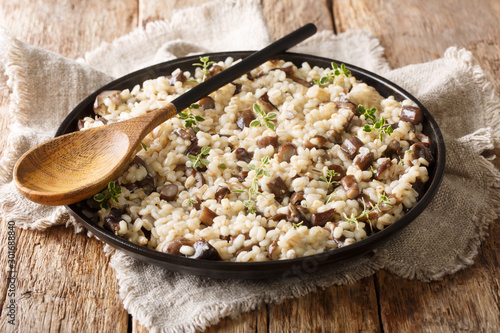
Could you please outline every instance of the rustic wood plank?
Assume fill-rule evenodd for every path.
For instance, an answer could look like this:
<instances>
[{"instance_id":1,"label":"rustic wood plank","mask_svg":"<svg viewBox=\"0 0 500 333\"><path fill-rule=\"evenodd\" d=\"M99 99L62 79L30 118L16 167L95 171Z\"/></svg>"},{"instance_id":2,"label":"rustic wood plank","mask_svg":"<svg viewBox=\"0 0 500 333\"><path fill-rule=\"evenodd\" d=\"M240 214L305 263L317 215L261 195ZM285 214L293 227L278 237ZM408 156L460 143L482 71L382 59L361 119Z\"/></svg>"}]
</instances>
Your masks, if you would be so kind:
<instances>
[{"instance_id":1,"label":"rustic wood plank","mask_svg":"<svg viewBox=\"0 0 500 333\"><path fill-rule=\"evenodd\" d=\"M364 29L371 30L380 40L385 49L386 56L391 66L396 68L411 64L428 61L441 57L446 49L451 46L465 47L476 55L482 67L494 77L498 77L500 73L500 36L498 26L498 19L500 15L500 7L497 0L489 0L481 1L481 5L475 2L466 0L436 1L429 1L411 0L402 2L395 0L388 1L382 0L367 1L357 0L334 0L333 5L333 10L337 32L341 32L351 29ZM497 81L496 88L500 93L500 85Z\"/></svg>"},{"instance_id":2,"label":"rustic wood plank","mask_svg":"<svg viewBox=\"0 0 500 333\"><path fill-rule=\"evenodd\" d=\"M447 1L447 9L443 8L442 2L420 1L379 1L337 0L332 3L337 31L341 32L350 29L363 28L371 30L385 48L390 65L395 68L409 64L427 61L440 57L449 46L465 47L473 53L484 70L490 74L494 81L497 92L500 91L500 62L498 56L500 52L500 33L495 25L500 15L500 7L496 1L483 1L480 5L462 0ZM500 273L498 266L500 255L498 240L500 236L500 229L497 222L490 227L490 235L484 243L474 265L441 281L430 283L423 283L405 280L383 272L377 274L382 324L385 331L396 332L438 331L443 332L472 331L498 331L500 327L500 307L498 306Z\"/></svg>"},{"instance_id":3,"label":"rustic wood plank","mask_svg":"<svg viewBox=\"0 0 500 333\"><path fill-rule=\"evenodd\" d=\"M381 332L378 316L377 296L375 290L373 277L368 277L350 285L330 287L323 291L312 293L300 298L288 300L279 305L269 305L270 313L269 332Z\"/></svg>"},{"instance_id":4,"label":"rustic wood plank","mask_svg":"<svg viewBox=\"0 0 500 333\"><path fill-rule=\"evenodd\" d=\"M0 24L12 32L13 36L29 44L39 46L70 58L76 58L97 47L103 42L110 42L116 38L129 32L137 26L138 18L137 0L107 1L92 0L84 1L32 0L20 0L16 1L1 1L0 6Z\"/></svg>"},{"instance_id":5,"label":"rustic wood plank","mask_svg":"<svg viewBox=\"0 0 500 333\"><path fill-rule=\"evenodd\" d=\"M320 1L314 0L294 0L290 1L262 0L262 6L263 14L272 38L277 39L298 28L307 23L313 23L317 26L318 31L325 30L333 31L333 23L331 14L329 8L329 1L325 0Z\"/></svg>"},{"instance_id":6,"label":"rustic wood plank","mask_svg":"<svg viewBox=\"0 0 500 333\"><path fill-rule=\"evenodd\" d=\"M60 227L43 233L22 230L18 230L16 235L18 245L16 254L18 277L16 284L16 301L18 305L15 331L81 331L126 332L128 327L128 313L124 310L117 292L118 288L114 271L108 265L109 260L103 253L101 243L94 239L89 239L83 234L75 235L73 230ZM137 26L137 1L131 0L110 3L93 0L84 2L72 1L39 0L33 1L22 0L14 2L0 2L0 21L4 27L11 31L13 36L23 41L55 52L70 58L76 58L93 49L105 41L109 41L130 31ZM9 122L6 109L2 107L0 117L1 149L8 133L6 126ZM6 313L2 312L0 319L0 332L13 331L13 327L6 322ZM0 238L1 244L6 244L3 220ZM1 268L6 266L6 257L2 255L0 259ZM2 282L2 310L6 299ZM1 279L5 282L5 275L2 269Z\"/></svg>"},{"instance_id":7,"label":"rustic wood plank","mask_svg":"<svg viewBox=\"0 0 500 333\"><path fill-rule=\"evenodd\" d=\"M191 7L197 7L205 3L210 2L210 0L143 0L139 0L139 25L144 26L148 23L157 20L166 20L171 19L174 12L179 9Z\"/></svg>"}]
</instances>

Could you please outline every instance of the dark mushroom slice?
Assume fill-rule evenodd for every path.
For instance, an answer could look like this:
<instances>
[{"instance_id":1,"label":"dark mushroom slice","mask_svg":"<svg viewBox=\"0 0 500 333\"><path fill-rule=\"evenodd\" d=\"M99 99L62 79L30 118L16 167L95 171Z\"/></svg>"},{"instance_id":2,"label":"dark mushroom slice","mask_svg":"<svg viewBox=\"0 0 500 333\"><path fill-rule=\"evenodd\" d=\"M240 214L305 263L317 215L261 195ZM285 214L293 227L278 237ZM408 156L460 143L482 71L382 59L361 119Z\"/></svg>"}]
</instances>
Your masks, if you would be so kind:
<instances>
[{"instance_id":1,"label":"dark mushroom slice","mask_svg":"<svg viewBox=\"0 0 500 333\"><path fill-rule=\"evenodd\" d=\"M414 125L420 124L421 123L423 119L423 115L421 109L417 107L409 106L403 106L401 110L400 119L400 120L405 121Z\"/></svg>"},{"instance_id":2,"label":"dark mushroom slice","mask_svg":"<svg viewBox=\"0 0 500 333\"><path fill-rule=\"evenodd\" d=\"M348 117L345 124L344 124L343 128L346 133L349 129L351 125L354 118L354 113L349 113Z\"/></svg>"},{"instance_id":3,"label":"dark mushroom slice","mask_svg":"<svg viewBox=\"0 0 500 333\"><path fill-rule=\"evenodd\" d=\"M300 191L299 192L295 192L291 195L290 199L290 203L294 205L300 205L302 200L304 200L305 199L304 192Z\"/></svg>"},{"instance_id":4,"label":"dark mushroom slice","mask_svg":"<svg viewBox=\"0 0 500 333\"><path fill-rule=\"evenodd\" d=\"M179 71L178 73L172 76L168 76L167 79L169 83L171 86L175 85L176 82L185 82L186 80L186 78L183 72L184 71Z\"/></svg>"},{"instance_id":5,"label":"dark mushroom slice","mask_svg":"<svg viewBox=\"0 0 500 333\"><path fill-rule=\"evenodd\" d=\"M341 146L342 151L346 154L349 159L353 159L356 155L361 147L364 145L362 141L358 138L355 136L353 136L346 139Z\"/></svg>"},{"instance_id":6,"label":"dark mushroom slice","mask_svg":"<svg viewBox=\"0 0 500 333\"><path fill-rule=\"evenodd\" d=\"M190 127L186 129L180 128L178 128L173 130L173 133L185 140L192 140L195 135L194 130Z\"/></svg>"},{"instance_id":7,"label":"dark mushroom slice","mask_svg":"<svg viewBox=\"0 0 500 333\"><path fill-rule=\"evenodd\" d=\"M348 199L352 199L356 198L359 194L359 187L357 182L354 176L352 175L347 175L341 179L341 184L347 195Z\"/></svg>"},{"instance_id":8,"label":"dark mushroom slice","mask_svg":"<svg viewBox=\"0 0 500 333\"><path fill-rule=\"evenodd\" d=\"M271 70L279 70L284 71L287 77L292 75L294 74L294 70L293 65L288 65L290 66L282 67L278 67Z\"/></svg>"},{"instance_id":9,"label":"dark mushroom slice","mask_svg":"<svg viewBox=\"0 0 500 333\"><path fill-rule=\"evenodd\" d=\"M376 202L373 202L367 194L363 193L361 193L355 198L356 200L361 206L362 207L369 209L371 209L375 203Z\"/></svg>"},{"instance_id":10,"label":"dark mushroom slice","mask_svg":"<svg viewBox=\"0 0 500 333\"><path fill-rule=\"evenodd\" d=\"M217 214L208 208L204 206L202 210L199 218L201 222L202 223L207 226L211 226L213 224L213 220L216 216L217 218Z\"/></svg>"},{"instance_id":11,"label":"dark mushroom slice","mask_svg":"<svg viewBox=\"0 0 500 333\"><path fill-rule=\"evenodd\" d=\"M302 85L303 86L307 88L312 87L314 84L314 82L305 80L294 75L289 75L291 76L287 76L288 78L297 83Z\"/></svg>"},{"instance_id":12,"label":"dark mushroom slice","mask_svg":"<svg viewBox=\"0 0 500 333\"><path fill-rule=\"evenodd\" d=\"M247 163L248 163L252 160L253 156L253 153L247 151L243 148L240 147L236 149L235 150L234 152L238 161L244 161Z\"/></svg>"},{"instance_id":13,"label":"dark mushroom slice","mask_svg":"<svg viewBox=\"0 0 500 333\"><path fill-rule=\"evenodd\" d=\"M226 195L230 193L230 191L228 187L224 186L219 186L216 191L215 194L215 198L219 204L222 200L223 199L227 196Z\"/></svg>"},{"instance_id":14,"label":"dark mushroom slice","mask_svg":"<svg viewBox=\"0 0 500 333\"><path fill-rule=\"evenodd\" d=\"M269 101L269 98L267 92L266 92L259 98L257 102L261 106L262 110L266 113L268 113L275 109L277 109L276 106Z\"/></svg>"},{"instance_id":15,"label":"dark mushroom slice","mask_svg":"<svg viewBox=\"0 0 500 333\"><path fill-rule=\"evenodd\" d=\"M268 219L270 220L278 222L285 219L286 221L287 215L282 213L277 213L279 214L274 215Z\"/></svg>"},{"instance_id":16,"label":"dark mushroom slice","mask_svg":"<svg viewBox=\"0 0 500 333\"><path fill-rule=\"evenodd\" d=\"M257 142L258 147L262 149L262 148L266 148L268 146L273 146L274 148L278 148L278 136L267 136L260 138Z\"/></svg>"},{"instance_id":17,"label":"dark mushroom slice","mask_svg":"<svg viewBox=\"0 0 500 333\"><path fill-rule=\"evenodd\" d=\"M186 178L192 176L194 177L196 181L197 181L196 186L199 187L203 186L206 182L206 181L201 172L194 169L195 168L187 167L185 173Z\"/></svg>"},{"instance_id":18,"label":"dark mushroom slice","mask_svg":"<svg viewBox=\"0 0 500 333\"><path fill-rule=\"evenodd\" d=\"M201 208L201 203L202 203L201 199L199 199L196 195L190 198L194 203L192 205L193 208L197 210L200 210Z\"/></svg>"},{"instance_id":19,"label":"dark mushroom slice","mask_svg":"<svg viewBox=\"0 0 500 333\"><path fill-rule=\"evenodd\" d=\"M230 83L233 84L235 86L235 90L233 94L234 95L236 95L240 93L241 91L242 85L236 82L235 82Z\"/></svg>"},{"instance_id":20,"label":"dark mushroom slice","mask_svg":"<svg viewBox=\"0 0 500 333\"><path fill-rule=\"evenodd\" d=\"M332 180L335 181L340 181L345 175L345 171L343 167L339 165L335 164L331 164L333 165L328 166L328 170L333 170L333 171L338 174L334 176Z\"/></svg>"},{"instance_id":21,"label":"dark mushroom slice","mask_svg":"<svg viewBox=\"0 0 500 333\"><path fill-rule=\"evenodd\" d=\"M211 109L215 109L215 102L213 98L209 96L206 96L199 101L200 108L201 108L204 110Z\"/></svg>"},{"instance_id":22,"label":"dark mushroom slice","mask_svg":"<svg viewBox=\"0 0 500 333\"><path fill-rule=\"evenodd\" d=\"M429 149L431 146L431 142L430 138L426 135L421 133L417 133L419 134L416 134L416 139L418 139L421 143L425 144Z\"/></svg>"},{"instance_id":23,"label":"dark mushroom slice","mask_svg":"<svg viewBox=\"0 0 500 333\"><path fill-rule=\"evenodd\" d=\"M306 214L308 214L308 209L299 205L298 206L294 205L290 202L288 206L287 217L287 221L291 222L292 223L301 223L305 226L309 228L312 226L309 220L307 219Z\"/></svg>"},{"instance_id":24,"label":"dark mushroom slice","mask_svg":"<svg viewBox=\"0 0 500 333\"><path fill-rule=\"evenodd\" d=\"M103 91L97 95L93 105L94 113L98 114L102 111L102 107L104 104L104 100L109 97L111 101L116 105L121 105L122 103L121 95L121 91L117 90L106 90L104 91Z\"/></svg>"},{"instance_id":25,"label":"dark mushroom slice","mask_svg":"<svg viewBox=\"0 0 500 333\"><path fill-rule=\"evenodd\" d=\"M339 144L342 142L342 134L337 131L333 129L326 131L326 138L330 141L334 143Z\"/></svg>"},{"instance_id":26,"label":"dark mushroom slice","mask_svg":"<svg viewBox=\"0 0 500 333\"><path fill-rule=\"evenodd\" d=\"M245 110L240 111L239 116L236 122L236 124L242 131L245 127L249 127L251 122L256 119L255 115L253 111L249 109L245 109Z\"/></svg>"},{"instance_id":27,"label":"dark mushroom slice","mask_svg":"<svg viewBox=\"0 0 500 333\"><path fill-rule=\"evenodd\" d=\"M424 194L425 190L424 183L420 180L422 179L417 178L415 182L412 184L412 188L418 193L418 197L420 197Z\"/></svg>"},{"instance_id":28,"label":"dark mushroom slice","mask_svg":"<svg viewBox=\"0 0 500 333\"><path fill-rule=\"evenodd\" d=\"M193 246L193 242L183 237L179 237L175 238L163 246L163 252L168 254L175 255L181 255L180 250L180 248L184 245Z\"/></svg>"},{"instance_id":29,"label":"dark mushroom slice","mask_svg":"<svg viewBox=\"0 0 500 333\"><path fill-rule=\"evenodd\" d=\"M278 202L282 202L282 200L286 197L290 195L290 192L286 184L281 177L278 176L267 184L269 191L274 194L275 198Z\"/></svg>"},{"instance_id":30,"label":"dark mushroom slice","mask_svg":"<svg viewBox=\"0 0 500 333\"><path fill-rule=\"evenodd\" d=\"M383 173L393 165L393 164L392 160L388 159L386 159L378 165L376 175L375 173L375 178L378 179L380 179Z\"/></svg>"},{"instance_id":31,"label":"dark mushroom slice","mask_svg":"<svg viewBox=\"0 0 500 333\"><path fill-rule=\"evenodd\" d=\"M287 162L289 163L292 157L292 156L297 155L297 149L295 145L291 143L285 143L279 148L278 153L278 160L280 163L283 162Z\"/></svg>"},{"instance_id":32,"label":"dark mushroom slice","mask_svg":"<svg viewBox=\"0 0 500 333\"><path fill-rule=\"evenodd\" d=\"M353 163L358 166L361 170L367 170L372 164L374 160L374 154L371 152L367 152L369 153L357 155L354 160Z\"/></svg>"},{"instance_id":33,"label":"dark mushroom slice","mask_svg":"<svg viewBox=\"0 0 500 333\"><path fill-rule=\"evenodd\" d=\"M323 148L325 144L328 140L324 137L320 135L317 135L313 137L305 142L304 146L308 149L316 148L317 149Z\"/></svg>"},{"instance_id":34,"label":"dark mushroom slice","mask_svg":"<svg viewBox=\"0 0 500 333\"><path fill-rule=\"evenodd\" d=\"M160 199L168 201L173 201L176 199L178 192L178 186L174 184L165 184L162 188L160 192Z\"/></svg>"},{"instance_id":35,"label":"dark mushroom slice","mask_svg":"<svg viewBox=\"0 0 500 333\"><path fill-rule=\"evenodd\" d=\"M401 147L400 143L396 140L391 140L386 149L383 153L383 156L391 158L395 155L399 156L401 151Z\"/></svg>"},{"instance_id":36,"label":"dark mushroom slice","mask_svg":"<svg viewBox=\"0 0 500 333\"><path fill-rule=\"evenodd\" d=\"M241 253L246 251L247 252L251 251L252 249L255 244L251 244L251 245L246 246L242 248L235 252L234 256L236 257Z\"/></svg>"},{"instance_id":37,"label":"dark mushroom slice","mask_svg":"<svg viewBox=\"0 0 500 333\"><path fill-rule=\"evenodd\" d=\"M125 207L119 209L117 208L111 208L110 212L107 217L104 218L104 222L103 227L108 230L114 233L114 234L118 234L119 228L120 230L119 224L122 219L121 216L126 213L126 211Z\"/></svg>"},{"instance_id":38,"label":"dark mushroom slice","mask_svg":"<svg viewBox=\"0 0 500 333\"><path fill-rule=\"evenodd\" d=\"M326 223L332 220L335 214L335 209L330 209L328 210L323 212L317 213L313 213L311 217L311 222L313 226L318 226L323 227L327 224Z\"/></svg>"},{"instance_id":39,"label":"dark mushroom slice","mask_svg":"<svg viewBox=\"0 0 500 333\"><path fill-rule=\"evenodd\" d=\"M186 155L192 154L193 155L197 155L201 153L201 147L198 145L198 141L196 137L195 137L190 141L192 142L190 146L188 147L184 153Z\"/></svg>"},{"instance_id":40,"label":"dark mushroom slice","mask_svg":"<svg viewBox=\"0 0 500 333\"><path fill-rule=\"evenodd\" d=\"M357 110L356 105L350 102L340 101L336 101L334 102L338 109L348 109L352 111L354 115L359 115L358 111Z\"/></svg>"},{"instance_id":41,"label":"dark mushroom slice","mask_svg":"<svg viewBox=\"0 0 500 333\"><path fill-rule=\"evenodd\" d=\"M434 158L431 151L427 146L427 145L421 142L417 142L410 147L413 151L413 159L423 158L427 160L430 164L434 163Z\"/></svg>"},{"instance_id":42,"label":"dark mushroom slice","mask_svg":"<svg viewBox=\"0 0 500 333\"><path fill-rule=\"evenodd\" d=\"M223 69L220 65L214 64L210 69L208 74L206 75L206 79L208 79L214 76L224 70Z\"/></svg>"},{"instance_id":43,"label":"dark mushroom slice","mask_svg":"<svg viewBox=\"0 0 500 333\"><path fill-rule=\"evenodd\" d=\"M241 170L241 173L237 178L240 183L243 183L246 179L246 178L248 175L249 171L247 170Z\"/></svg>"},{"instance_id":44,"label":"dark mushroom slice","mask_svg":"<svg viewBox=\"0 0 500 333\"><path fill-rule=\"evenodd\" d=\"M193 243L193 246L195 250L195 253L191 256L189 256L189 258L206 260L221 261L222 259L219 254L217 250L209 243L204 239L203 238Z\"/></svg>"},{"instance_id":45,"label":"dark mushroom slice","mask_svg":"<svg viewBox=\"0 0 500 333\"><path fill-rule=\"evenodd\" d=\"M268 256L270 260L278 260L279 258L278 244L279 238L276 238L271 244L268 248Z\"/></svg>"}]
</instances>

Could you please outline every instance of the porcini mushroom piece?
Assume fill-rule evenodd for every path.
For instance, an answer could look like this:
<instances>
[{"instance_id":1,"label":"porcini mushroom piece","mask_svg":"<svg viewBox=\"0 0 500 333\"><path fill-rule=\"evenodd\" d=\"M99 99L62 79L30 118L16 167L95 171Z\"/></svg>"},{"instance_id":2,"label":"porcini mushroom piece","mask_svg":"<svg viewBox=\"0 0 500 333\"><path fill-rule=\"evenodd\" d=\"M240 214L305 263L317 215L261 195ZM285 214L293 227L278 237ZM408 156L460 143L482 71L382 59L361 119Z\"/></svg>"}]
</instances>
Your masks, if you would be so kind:
<instances>
[{"instance_id":1,"label":"porcini mushroom piece","mask_svg":"<svg viewBox=\"0 0 500 333\"><path fill-rule=\"evenodd\" d=\"M358 138L355 136L353 136L346 139L341 146L341 150L346 154L349 159L353 159L356 155L361 147L364 145L362 141Z\"/></svg>"},{"instance_id":2,"label":"porcini mushroom piece","mask_svg":"<svg viewBox=\"0 0 500 333\"><path fill-rule=\"evenodd\" d=\"M366 170L370 167L374 160L374 154L371 152L367 152L369 153L357 155L354 159L353 163L358 166L361 170Z\"/></svg>"},{"instance_id":3,"label":"porcini mushroom piece","mask_svg":"<svg viewBox=\"0 0 500 333\"><path fill-rule=\"evenodd\" d=\"M240 111L239 116L236 122L236 124L242 131L245 127L249 127L251 122L255 119L256 119L255 115L253 111L249 109L245 109L245 110Z\"/></svg>"},{"instance_id":4,"label":"porcini mushroom piece","mask_svg":"<svg viewBox=\"0 0 500 333\"><path fill-rule=\"evenodd\" d=\"M329 209L329 210L322 212L317 213L313 213L311 218L311 222L313 226L317 226L324 227L326 223L330 221L334 217L335 211L335 209Z\"/></svg>"},{"instance_id":5,"label":"porcini mushroom piece","mask_svg":"<svg viewBox=\"0 0 500 333\"><path fill-rule=\"evenodd\" d=\"M195 253L191 256L189 256L189 258L206 260L221 261L222 259L219 254L217 250L209 243L204 239L203 238L193 243L193 246L195 250Z\"/></svg>"},{"instance_id":6,"label":"porcini mushroom piece","mask_svg":"<svg viewBox=\"0 0 500 333\"><path fill-rule=\"evenodd\" d=\"M274 194L276 200L280 202L286 197L290 195L290 192L286 184L281 177L278 176L267 184L267 186L270 192Z\"/></svg>"},{"instance_id":7,"label":"porcini mushroom piece","mask_svg":"<svg viewBox=\"0 0 500 333\"><path fill-rule=\"evenodd\" d=\"M316 135L304 143L305 148L310 149L314 148L319 149L323 147L328 140L324 137L319 135Z\"/></svg>"},{"instance_id":8,"label":"porcini mushroom piece","mask_svg":"<svg viewBox=\"0 0 500 333\"><path fill-rule=\"evenodd\" d=\"M423 116L421 111L420 108L411 106L403 106L401 110L400 120L408 122L415 125L416 125L421 123L423 119Z\"/></svg>"},{"instance_id":9,"label":"porcini mushroom piece","mask_svg":"<svg viewBox=\"0 0 500 333\"><path fill-rule=\"evenodd\" d=\"M271 145L272 146L275 148L278 148L278 137L276 136L266 136L261 138L260 138L257 143L259 148L264 148Z\"/></svg>"},{"instance_id":10,"label":"porcini mushroom piece","mask_svg":"<svg viewBox=\"0 0 500 333\"><path fill-rule=\"evenodd\" d=\"M252 159L254 154L247 151L243 148L240 147L236 149L235 150L234 152L238 161L244 161L247 163L249 163Z\"/></svg>"},{"instance_id":11,"label":"porcini mushroom piece","mask_svg":"<svg viewBox=\"0 0 500 333\"><path fill-rule=\"evenodd\" d=\"M358 196L359 192L359 187L357 182L354 176L352 175L347 175L341 179L341 184L347 195L348 199L353 199Z\"/></svg>"},{"instance_id":12,"label":"porcini mushroom piece","mask_svg":"<svg viewBox=\"0 0 500 333\"><path fill-rule=\"evenodd\" d=\"M173 184L165 184L162 188L160 192L160 199L168 201L174 201L178 193L178 189L177 185Z\"/></svg>"},{"instance_id":13,"label":"porcini mushroom piece","mask_svg":"<svg viewBox=\"0 0 500 333\"><path fill-rule=\"evenodd\" d=\"M199 101L200 108L201 108L204 110L210 109L214 109L215 107L215 102L213 98L209 96L206 96Z\"/></svg>"},{"instance_id":14,"label":"porcini mushroom piece","mask_svg":"<svg viewBox=\"0 0 500 333\"><path fill-rule=\"evenodd\" d=\"M230 193L230 191L228 187L224 186L219 186L216 191L215 194L215 198L219 204L220 202L221 204L222 199L224 199L226 195Z\"/></svg>"},{"instance_id":15,"label":"porcini mushroom piece","mask_svg":"<svg viewBox=\"0 0 500 333\"><path fill-rule=\"evenodd\" d=\"M207 226L211 226L213 224L213 220L216 216L217 218L217 214L210 209L204 206L202 210L199 218L201 222L202 223Z\"/></svg>"},{"instance_id":16,"label":"porcini mushroom piece","mask_svg":"<svg viewBox=\"0 0 500 333\"><path fill-rule=\"evenodd\" d=\"M279 148L278 153L278 160L280 163L283 162L287 162L289 163L292 157L292 156L297 155L297 149L295 145L291 143L285 143Z\"/></svg>"}]
</instances>

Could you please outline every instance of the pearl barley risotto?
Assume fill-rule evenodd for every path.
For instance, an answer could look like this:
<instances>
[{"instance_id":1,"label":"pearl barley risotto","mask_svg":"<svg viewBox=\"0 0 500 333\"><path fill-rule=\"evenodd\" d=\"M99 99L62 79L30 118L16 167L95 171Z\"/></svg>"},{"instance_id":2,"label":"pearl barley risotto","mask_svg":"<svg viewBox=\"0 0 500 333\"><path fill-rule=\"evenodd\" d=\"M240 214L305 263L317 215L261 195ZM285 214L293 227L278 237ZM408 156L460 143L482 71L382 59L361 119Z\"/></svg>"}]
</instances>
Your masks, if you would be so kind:
<instances>
[{"instance_id":1,"label":"pearl barley risotto","mask_svg":"<svg viewBox=\"0 0 500 333\"><path fill-rule=\"evenodd\" d=\"M88 206L84 213L93 218L99 225L132 242L166 253L193 258L244 262L288 259L311 255L352 244L391 225L415 205L428 177L427 168L433 161L429 138L422 133L422 112L411 100L397 101L392 97L384 98L373 88L358 80L343 66L327 68L312 67L306 62L300 66L281 60L273 60L266 63L194 104L177 117L160 125L144 139L141 149L128 169L103 191L87 201ZM216 64L200 57L200 65L194 65L190 72L177 69L171 75L159 77L122 91L105 91L98 96L94 104L95 118L87 117L79 122L79 129L85 129L121 121L144 114L165 105L186 91L235 63L231 57Z\"/></svg>"}]
</instances>

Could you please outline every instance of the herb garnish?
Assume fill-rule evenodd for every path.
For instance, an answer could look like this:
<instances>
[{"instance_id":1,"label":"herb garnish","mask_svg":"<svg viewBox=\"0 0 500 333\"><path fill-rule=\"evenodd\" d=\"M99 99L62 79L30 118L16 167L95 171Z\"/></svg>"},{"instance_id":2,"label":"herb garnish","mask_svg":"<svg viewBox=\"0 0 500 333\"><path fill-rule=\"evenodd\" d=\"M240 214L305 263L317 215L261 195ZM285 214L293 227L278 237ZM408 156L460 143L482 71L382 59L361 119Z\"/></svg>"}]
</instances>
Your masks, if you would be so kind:
<instances>
[{"instance_id":1,"label":"herb garnish","mask_svg":"<svg viewBox=\"0 0 500 333\"><path fill-rule=\"evenodd\" d=\"M143 150L144 149L146 151L147 151L147 147L145 143L143 142L140 143L140 144Z\"/></svg>"},{"instance_id":2,"label":"herb garnish","mask_svg":"<svg viewBox=\"0 0 500 333\"><path fill-rule=\"evenodd\" d=\"M198 155L188 154L188 157L191 162L192 166L195 170L200 167L206 166L210 163L208 160L203 157L204 156L209 154L211 148L209 146L201 147L201 151Z\"/></svg>"},{"instance_id":3,"label":"herb garnish","mask_svg":"<svg viewBox=\"0 0 500 333\"><path fill-rule=\"evenodd\" d=\"M199 109L200 105L196 103L194 103L189 106L185 112L183 112L179 113L179 119L184 120L185 120L185 127L192 127L195 132L197 132L200 130L195 126L200 122L206 120L202 117L197 115L193 115L192 110L195 109Z\"/></svg>"},{"instance_id":4,"label":"herb garnish","mask_svg":"<svg viewBox=\"0 0 500 333\"><path fill-rule=\"evenodd\" d=\"M349 218L344 212L342 215L345 220L350 223L356 224L356 229L359 229L359 219L364 218L368 221L373 232L372 222L369 217L369 214L377 210L381 211L382 207L386 206L393 207L389 202L388 197L384 194L380 194L377 203L369 208L363 198L363 210L359 216L356 216L353 212Z\"/></svg>"},{"instance_id":5,"label":"herb garnish","mask_svg":"<svg viewBox=\"0 0 500 333\"><path fill-rule=\"evenodd\" d=\"M272 112L271 112L267 114L262 110L259 104L255 103L254 102L253 109L257 114L258 118L254 120L250 123L250 127L256 127L260 125L264 125L268 127L269 129L274 130L275 130L275 124L271 121L273 120L277 117L276 113Z\"/></svg>"},{"instance_id":6,"label":"herb garnish","mask_svg":"<svg viewBox=\"0 0 500 333\"><path fill-rule=\"evenodd\" d=\"M331 66L333 70L333 72L326 73L326 75L318 79L314 79L313 82L319 86L320 87L321 87L328 84L332 81L335 82L336 78L341 76L342 75L346 76L344 77L349 77L351 74L350 70L349 70L344 66L346 65L342 63L340 67L334 62L331 62Z\"/></svg>"},{"instance_id":7,"label":"herb garnish","mask_svg":"<svg viewBox=\"0 0 500 333\"><path fill-rule=\"evenodd\" d=\"M373 123L369 124L365 124L362 131L368 132L372 132L373 129L379 131L379 138L382 142L383 137L382 133L385 133L389 135L393 134L393 129L390 125L386 125L386 119L382 117L378 119L376 118L375 114L378 110L376 108L366 109L363 105L359 105L358 110L360 114L364 115L366 120L369 120Z\"/></svg>"},{"instance_id":8,"label":"herb garnish","mask_svg":"<svg viewBox=\"0 0 500 333\"><path fill-rule=\"evenodd\" d=\"M253 164L249 164L248 167L256 172L253 179L251 187L247 190L233 190L233 192L238 193L248 193L248 200L244 201L244 205L247 210L247 212L251 214L256 213L257 209L255 205L255 201L252 197L263 194L259 192L258 180L263 176L270 177L270 173L264 168L269 164L269 156L264 156L261 160L261 164L258 168Z\"/></svg>"},{"instance_id":9,"label":"herb garnish","mask_svg":"<svg viewBox=\"0 0 500 333\"><path fill-rule=\"evenodd\" d=\"M199 58L201 63L195 63L192 65L201 67L202 69L203 76L202 81L203 83L206 79L206 76L210 73L208 69L209 66L215 63L214 61L209 61L209 56L204 56L206 57L201 57Z\"/></svg>"},{"instance_id":10,"label":"herb garnish","mask_svg":"<svg viewBox=\"0 0 500 333\"><path fill-rule=\"evenodd\" d=\"M121 192L121 188L120 186L116 186L114 181L113 181L108 184L107 188L93 196L94 201L100 203L100 207L104 209L109 209L108 201L110 199L117 203L119 202L118 200L118 196Z\"/></svg>"}]
</instances>

